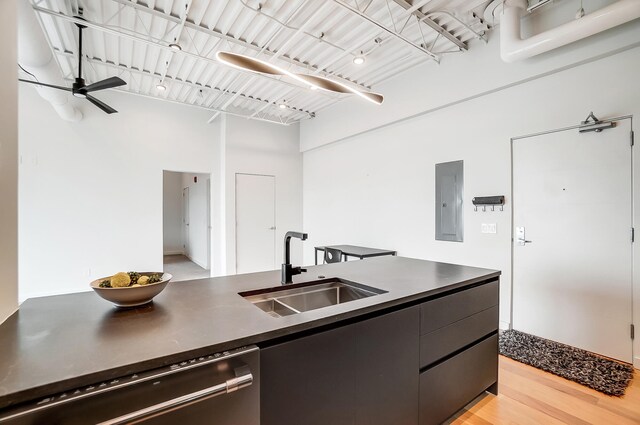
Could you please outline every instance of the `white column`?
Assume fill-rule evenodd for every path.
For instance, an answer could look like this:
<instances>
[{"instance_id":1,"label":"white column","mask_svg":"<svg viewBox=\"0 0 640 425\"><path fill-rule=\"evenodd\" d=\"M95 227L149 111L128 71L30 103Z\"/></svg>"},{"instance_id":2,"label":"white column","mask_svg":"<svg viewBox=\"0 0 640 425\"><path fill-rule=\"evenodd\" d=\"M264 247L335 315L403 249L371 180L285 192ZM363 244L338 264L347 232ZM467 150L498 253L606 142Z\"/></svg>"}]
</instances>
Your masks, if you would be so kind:
<instances>
[{"instance_id":1,"label":"white column","mask_svg":"<svg viewBox=\"0 0 640 425\"><path fill-rule=\"evenodd\" d=\"M2 201L0 205L0 323L18 309L18 214L18 145L17 110L18 106L17 65L17 0L0 0L0 38L3 42L3 46L0 50L0 95L0 158L0 193Z\"/></svg>"}]
</instances>

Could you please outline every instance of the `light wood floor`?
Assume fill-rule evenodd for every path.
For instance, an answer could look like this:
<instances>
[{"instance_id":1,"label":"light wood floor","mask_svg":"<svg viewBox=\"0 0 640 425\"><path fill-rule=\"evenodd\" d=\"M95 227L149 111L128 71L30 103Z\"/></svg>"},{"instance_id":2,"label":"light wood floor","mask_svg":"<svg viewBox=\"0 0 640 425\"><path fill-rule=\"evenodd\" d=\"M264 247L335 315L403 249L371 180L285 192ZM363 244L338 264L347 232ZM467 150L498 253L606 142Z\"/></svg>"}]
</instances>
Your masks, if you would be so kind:
<instances>
[{"instance_id":1,"label":"light wood floor","mask_svg":"<svg viewBox=\"0 0 640 425\"><path fill-rule=\"evenodd\" d=\"M640 424L640 372L636 371L632 382L622 398L607 396L578 384L504 357L500 356L499 381L499 396L489 394L483 395L470 404L448 423L457 425L464 424L484 425L491 424L545 425L566 424L586 424L611 425Z\"/></svg>"}]
</instances>

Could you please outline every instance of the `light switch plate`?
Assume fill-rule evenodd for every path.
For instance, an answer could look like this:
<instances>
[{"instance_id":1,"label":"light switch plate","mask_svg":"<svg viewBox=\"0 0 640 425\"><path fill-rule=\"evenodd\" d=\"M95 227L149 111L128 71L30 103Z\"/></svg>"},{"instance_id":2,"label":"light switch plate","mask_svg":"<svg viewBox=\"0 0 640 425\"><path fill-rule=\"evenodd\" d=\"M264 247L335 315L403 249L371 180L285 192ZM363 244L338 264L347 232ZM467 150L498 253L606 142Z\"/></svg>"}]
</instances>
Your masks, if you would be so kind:
<instances>
[{"instance_id":1,"label":"light switch plate","mask_svg":"<svg viewBox=\"0 0 640 425\"><path fill-rule=\"evenodd\" d=\"M488 223L482 223L481 226L481 233L486 234L496 234L497 232L497 227L496 223L492 223L486 224Z\"/></svg>"}]
</instances>

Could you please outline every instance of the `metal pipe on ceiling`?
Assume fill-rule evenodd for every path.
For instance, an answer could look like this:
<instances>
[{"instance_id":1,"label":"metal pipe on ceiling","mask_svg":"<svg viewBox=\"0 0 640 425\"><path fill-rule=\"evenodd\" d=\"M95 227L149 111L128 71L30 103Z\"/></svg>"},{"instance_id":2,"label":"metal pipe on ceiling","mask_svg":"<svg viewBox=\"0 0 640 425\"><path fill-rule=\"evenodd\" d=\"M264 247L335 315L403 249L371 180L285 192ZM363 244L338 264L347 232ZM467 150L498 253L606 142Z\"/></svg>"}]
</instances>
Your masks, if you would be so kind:
<instances>
[{"instance_id":1,"label":"metal pipe on ceiling","mask_svg":"<svg viewBox=\"0 0 640 425\"><path fill-rule=\"evenodd\" d=\"M52 54L51 45L43 30L41 23L27 1L20 1L18 8L18 54L19 66L26 70L35 80L54 85L62 83L61 74L57 57ZM53 108L63 120L73 122L81 121L83 114L72 103L70 93L55 89L35 85L34 87L40 96L49 102Z\"/></svg>"},{"instance_id":2,"label":"metal pipe on ceiling","mask_svg":"<svg viewBox=\"0 0 640 425\"><path fill-rule=\"evenodd\" d=\"M178 26L176 30L176 35L174 38L174 42L182 51L182 49L179 43L181 37L184 30L189 11L193 3L192 0L187 0L184 10L183 15ZM164 71L160 80L160 84L162 84L170 66L176 52L174 47L167 61L166 62Z\"/></svg>"}]
</instances>

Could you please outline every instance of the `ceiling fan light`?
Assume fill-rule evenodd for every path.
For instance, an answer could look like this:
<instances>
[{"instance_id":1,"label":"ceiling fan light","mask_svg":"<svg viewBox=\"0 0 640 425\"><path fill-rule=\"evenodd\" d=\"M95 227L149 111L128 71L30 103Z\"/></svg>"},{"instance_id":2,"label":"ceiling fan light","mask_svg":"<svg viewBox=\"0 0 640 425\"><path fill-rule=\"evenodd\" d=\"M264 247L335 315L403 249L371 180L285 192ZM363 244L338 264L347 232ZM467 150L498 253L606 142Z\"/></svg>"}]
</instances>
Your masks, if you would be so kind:
<instances>
[{"instance_id":1,"label":"ceiling fan light","mask_svg":"<svg viewBox=\"0 0 640 425\"><path fill-rule=\"evenodd\" d=\"M78 92L74 92L72 93L74 97L81 98L85 98L87 97L86 93Z\"/></svg>"},{"instance_id":2,"label":"ceiling fan light","mask_svg":"<svg viewBox=\"0 0 640 425\"><path fill-rule=\"evenodd\" d=\"M287 105L283 102L284 103L280 103L279 106L280 109L286 109L287 107Z\"/></svg>"},{"instance_id":3,"label":"ceiling fan light","mask_svg":"<svg viewBox=\"0 0 640 425\"><path fill-rule=\"evenodd\" d=\"M166 90L166 86L160 83L156 85L156 89L159 91L164 91Z\"/></svg>"},{"instance_id":4,"label":"ceiling fan light","mask_svg":"<svg viewBox=\"0 0 640 425\"><path fill-rule=\"evenodd\" d=\"M171 43L170 45L169 43L169 47L173 49L173 50L180 51L182 50L182 48L179 44L175 43Z\"/></svg>"},{"instance_id":5,"label":"ceiling fan light","mask_svg":"<svg viewBox=\"0 0 640 425\"><path fill-rule=\"evenodd\" d=\"M353 58L353 63L356 65L361 65L365 63L365 57L362 55L358 55Z\"/></svg>"}]
</instances>

